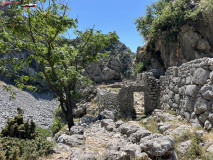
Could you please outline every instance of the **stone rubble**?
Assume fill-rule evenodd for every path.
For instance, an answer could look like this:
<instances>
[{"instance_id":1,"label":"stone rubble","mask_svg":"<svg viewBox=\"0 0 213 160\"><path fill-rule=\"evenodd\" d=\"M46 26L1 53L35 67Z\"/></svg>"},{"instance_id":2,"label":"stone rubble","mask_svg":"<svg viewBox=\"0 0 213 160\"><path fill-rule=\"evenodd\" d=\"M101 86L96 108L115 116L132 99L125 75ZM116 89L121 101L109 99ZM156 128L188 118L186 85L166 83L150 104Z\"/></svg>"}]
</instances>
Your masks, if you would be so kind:
<instances>
[{"instance_id":1,"label":"stone rubble","mask_svg":"<svg viewBox=\"0 0 213 160\"><path fill-rule=\"evenodd\" d=\"M71 129L71 135L67 135L63 134L57 139L57 144L64 144L72 147L71 151L71 159L86 160L92 159L97 160L109 159L118 160L124 159L126 160L130 160L130 157L134 157L136 158L149 160L149 156L151 158L157 157L160 158L167 157L174 157L174 138L170 136L165 136L160 134L152 133L144 128L136 125L131 125L120 120L120 121L115 122L111 119L102 119L104 120L99 120L84 127L80 126L73 126ZM83 130L83 135L81 134Z\"/></svg>"}]
</instances>

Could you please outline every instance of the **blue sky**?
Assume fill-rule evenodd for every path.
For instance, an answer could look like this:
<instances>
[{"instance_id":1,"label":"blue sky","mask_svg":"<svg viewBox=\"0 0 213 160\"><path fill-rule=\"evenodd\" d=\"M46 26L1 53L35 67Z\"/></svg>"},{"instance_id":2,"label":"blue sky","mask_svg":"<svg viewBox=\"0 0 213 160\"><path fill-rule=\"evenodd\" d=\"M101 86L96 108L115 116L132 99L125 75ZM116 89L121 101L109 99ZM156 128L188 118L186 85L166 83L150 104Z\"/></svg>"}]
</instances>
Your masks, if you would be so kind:
<instances>
[{"instance_id":1,"label":"blue sky","mask_svg":"<svg viewBox=\"0 0 213 160\"><path fill-rule=\"evenodd\" d=\"M125 44L128 47L134 52L136 52L137 47L143 45L144 42L142 37L139 34L136 29L136 25L134 23L134 19L145 14L146 5L148 5L158 0L70 0L70 5L69 5L71 9L70 13L70 17L74 18L78 18L79 23L78 24L80 30L84 30L90 28L92 28L95 24L95 29L102 30L102 33L106 33L116 31L119 37L121 42Z\"/></svg>"}]
</instances>

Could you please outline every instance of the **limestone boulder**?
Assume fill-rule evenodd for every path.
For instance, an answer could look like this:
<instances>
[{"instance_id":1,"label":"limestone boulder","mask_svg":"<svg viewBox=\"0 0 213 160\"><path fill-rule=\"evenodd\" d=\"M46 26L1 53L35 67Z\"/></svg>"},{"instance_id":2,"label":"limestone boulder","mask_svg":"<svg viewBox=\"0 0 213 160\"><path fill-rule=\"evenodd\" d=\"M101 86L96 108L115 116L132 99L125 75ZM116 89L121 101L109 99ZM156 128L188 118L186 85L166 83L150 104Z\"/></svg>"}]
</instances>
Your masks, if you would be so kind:
<instances>
[{"instance_id":1,"label":"limestone boulder","mask_svg":"<svg viewBox=\"0 0 213 160\"><path fill-rule=\"evenodd\" d=\"M57 143L61 143L65 144L69 146L76 147L74 146L82 145L83 143L84 137L83 135L79 135L77 134L69 136L70 135L63 134L57 139Z\"/></svg>"},{"instance_id":2,"label":"limestone boulder","mask_svg":"<svg viewBox=\"0 0 213 160\"><path fill-rule=\"evenodd\" d=\"M203 92L203 97L208 100L209 100L213 99L213 91L208 90L208 92L207 90L204 94Z\"/></svg>"},{"instance_id":3,"label":"limestone boulder","mask_svg":"<svg viewBox=\"0 0 213 160\"><path fill-rule=\"evenodd\" d=\"M185 110L186 111L193 112L194 110L194 99L191 97L186 96L188 97L184 98L183 103L183 107Z\"/></svg>"},{"instance_id":4,"label":"limestone boulder","mask_svg":"<svg viewBox=\"0 0 213 160\"><path fill-rule=\"evenodd\" d=\"M187 149L191 146L192 142L191 140L187 140L189 141L180 142L182 143L178 144L177 150L182 154L186 153Z\"/></svg>"},{"instance_id":5,"label":"limestone boulder","mask_svg":"<svg viewBox=\"0 0 213 160\"><path fill-rule=\"evenodd\" d=\"M97 160L97 157L95 153L91 151L86 152L82 149L81 148L73 147L71 150L71 154L70 156L71 160Z\"/></svg>"},{"instance_id":6,"label":"limestone boulder","mask_svg":"<svg viewBox=\"0 0 213 160\"><path fill-rule=\"evenodd\" d=\"M198 86L196 85L187 85L186 88L186 95L188 96L195 97L198 91Z\"/></svg>"},{"instance_id":7,"label":"limestone boulder","mask_svg":"<svg viewBox=\"0 0 213 160\"><path fill-rule=\"evenodd\" d=\"M209 114L210 113L206 112L200 115L199 116L199 121L203 123L205 123L205 122L209 116Z\"/></svg>"},{"instance_id":8,"label":"limestone boulder","mask_svg":"<svg viewBox=\"0 0 213 160\"><path fill-rule=\"evenodd\" d=\"M211 130L212 126L213 127L212 123L208 120L206 120L204 124L204 129L209 130L207 131Z\"/></svg>"},{"instance_id":9,"label":"limestone boulder","mask_svg":"<svg viewBox=\"0 0 213 160\"><path fill-rule=\"evenodd\" d=\"M213 151L213 144L209 146L206 151L212 153Z\"/></svg>"},{"instance_id":10,"label":"limestone boulder","mask_svg":"<svg viewBox=\"0 0 213 160\"><path fill-rule=\"evenodd\" d=\"M106 127L106 126L114 124L113 120L111 119L105 119L101 121L101 127Z\"/></svg>"},{"instance_id":11,"label":"limestone boulder","mask_svg":"<svg viewBox=\"0 0 213 160\"><path fill-rule=\"evenodd\" d=\"M213 113L210 113L208 117L209 120L212 124L213 122Z\"/></svg>"},{"instance_id":12,"label":"limestone boulder","mask_svg":"<svg viewBox=\"0 0 213 160\"><path fill-rule=\"evenodd\" d=\"M110 125L105 126L105 129L110 132L114 131L115 129L115 124L113 123L108 124Z\"/></svg>"},{"instance_id":13,"label":"limestone boulder","mask_svg":"<svg viewBox=\"0 0 213 160\"><path fill-rule=\"evenodd\" d=\"M206 84L204 85L203 85L199 91L199 93L203 95L206 91L211 90L209 91L213 91L213 87L210 85Z\"/></svg>"},{"instance_id":14,"label":"limestone boulder","mask_svg":"<svg viewBox=\"0 0 213 160\"><path fill-rule=\"evenodd\" d=\"M83 135L84 131L84 127L80 126L72 126L70 130L70 135L77 134Z\"/></svg>"},{"instance_id":15,"label":"limestone boulder","mask_svg":"<svg viewBox=\"0 0 213 160\"><path fill-rule=\"evenodd\" d=\"M171 127L171 123L159 123L158 126L158 131L161 133L163 133Z\"/></svg>"},{"instance_id":16,"label":"limestone boulder","mask_svg":"<svg viewBox=\"0 0 213 160\"><path fill-rule=\"evenodd\" d=\"M131 125L127 123L125 123L123 124L118 127L118 131L122 134L124 135L125 134L126 135L131 129ZM138 130L134 130L135 132Z\"/></svg>"},{"instance_id":17,"label":"limestone boulder","mask_svg":"<svg viewBox=\"0 0 213 160\"><path fill-rule=\"evenodd\" d=\"M116 71L113 70L107 67L106 67L102 70L101 79L104 81L112 80L115 76L116 78Z\"/></svg>"},{"instance_id":18,"label":"limestone boulder","mask_svg":"<svg viewBox=\"0 0 213 160\"><path fill-rule=\"evenodd\" d=\"M213 70L210 74L210 80L212 84L213 82ZM213 65L212 64L212 66L213 66Z\"/></svg>"},{"instance_id":19,"label":"limestone boulder","mask_svg":"<svg viewBox=\"0 0 213 160\"><path fill-rule=\"evenodd\" d=\"M175 141L173 137L171 136L164 136L160 134L152 134L149 136L147 136L141 139L140 144L142 151L144 151L149 154L149 155L158 157L164 155L168 152L174 149Z\"/></svg>"},{"instance_id":20,"label":"limestone boulder","mask_svg":"<svg viewBox=\"0 0 213 160\"><path fill-rule=\"evenodd\" d=\"M113 110L109 110L105 109L104 111L100 112L100 115L104 116L106 119L112 119L114 121L118 120L117 119L118 112L114 109Z\"/></svg>"},{"instance_id":21,"label":"limestone boulder","mask_svg":"<svg viewBox=\"0 0 213 160\"><path fill-rule=\"evenodd\" d=\"M118 151L113 150L109 151L109 153L105 156L107 157L103 159L107 159L110 158L108 159L118 160L122 160L122 159L126 160L130 160L130 158L131 156L127 154L127 153L123 151Z\"/></svg>"},{"instance_id":22,"label":"limestone boulder","mask_svg":"<svg viewBox=\"0 0 213 160\"><path fill-rule=\"evenodd\" d=\"M116 122L115 123L115 127L117 128L121 125L125 123L121 120L120 120Z\"/></svg>"},{"instance_id":23,"label":"limestone boulder","mask_svg":"<svg viewBox=\"0 0 213 160\"><path fill-rule=\"evenodd\" d=\"M129 138L131 142L136 143L140 142L141 138L148 136L152 133L146 129L142 127L140 127L137 131L131 134Z\"/></svg>"},{"instance_id":24,"label":"limestone boulder","mask_svg":"<svg viewBox=\"0 0 213 160\"><path fill-rule=\"evenodd\" d=\"M198 68L195 72L193 76L193 83L200 85L202 85L206 83L209 77L210 72L206 70L205 70L202 68Z\"/></svg>"},{"instance_id":25,"label":"limestone boulder","mask_svg":"<svg viewBox=\"0 0 213 160\"><path fill-rule=\"evenodd\" d=\"M208 111L209 107L208 108L207 101L206 100L200 97L200 98L197 99L195 103L194 110L196 114L200 114L205 112Z\"/></svg>"}]
</instances>

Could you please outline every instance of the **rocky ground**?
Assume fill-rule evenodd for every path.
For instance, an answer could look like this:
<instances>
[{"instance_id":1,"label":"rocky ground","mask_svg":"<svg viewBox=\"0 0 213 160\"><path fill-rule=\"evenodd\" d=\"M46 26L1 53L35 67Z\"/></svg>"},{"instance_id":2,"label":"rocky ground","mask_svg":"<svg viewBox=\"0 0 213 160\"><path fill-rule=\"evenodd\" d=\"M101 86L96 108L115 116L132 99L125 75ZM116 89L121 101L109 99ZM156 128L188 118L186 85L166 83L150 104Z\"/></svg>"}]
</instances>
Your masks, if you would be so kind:
<instances>
[{"instance_id":1,"label":"rocky ground","mask_svg":"<svg viewBox=\"0 0 213 160\"><path fill-rule=\"evenodd\" d=\"M56 146L51 155L42 159L52 160L55 159L88 160L141 160L178 160L176 159L185 160L189 160L193 159L198 160L210 160L213 158L212 154L213 150L213 136L212 132L207 132L200 128L195 128L185 121L180 116L176 116L170 113L166 113L160 110L156 110L150 117L142 119L141 121L124 121L120 120L116 122L110 119L99 120L95 122L90 122L90 124L81 123L83 124L76 123L76 126L72 127L71 133L67 132L61 132L54 137L56 140Z\"/></svg>"},{"instance_id":2,"label":"rocky ground","mask_svg":"<svg viewBox=\"0 0 213 160\"><path fill-rule=\"evenodd\" d=\"M144 92L135 92L134 95L134 106L136 113L136 118L140 118L141 115L144 115Z\"/></svg>"},{"instance_id":3,"label":"rocky ground","mask_svg":"<svg viewBox=\"0 0 213 160\"><path fill-rule=\"evenodd\" d=\"M152 160L148 157L152 157L154 159L161 157L163 159L175 159L174 145L175 139L171 136L164 136L161 134L152 133L139 125L132 125L128 123L124 123L123 121L118 121L114 123L112 119L103 119L105 120L98 121L86 126L76 126L72 128L70 135L63 134L59 136L56 142L57 146L54 150L55 153L45 158L49 160L58 159L62 159L83 160L122 160L120 159L129 160L135 158L146 160ZM70 154L63 154L68 152Z\"/></svg>"},{"instance_id":4,"label":"rocky ground","mask_svg":"<svg viewBox=\"0 0 213 160\"><path fill-rule=\"evenodd\" d=\"M52 154L47 157L42 157L41 160L71 159L72 160L136 160L178 160L176 159L185 160L209 160L213 159L213 133L205 131L201 127L197 128L189 123L180 116L176 116L174 111L167 112L156 109L151 116L147 117L143 114L144 94L139 92L134 94L134 102L137 118L135 121L128 119L119 120L115 122L111 119L95 120L90 117L82 118L75 125L69 134L67 127L66 126L52 138L49 137L48 140L57 142ZM16 99L9 102L9 93L3 91L4 83L0 82L0 113L1 127L3 127L6 122L7 118L14 116L16 113L16 107L21 106L25 112L25 118L33 118L38 125L47 129L52 124L53 112L57 107L57 102L52 99L52 93L41 94L24 92L14 88L17 93ZM89 103L82 104L86 110L87 116L94 111L97 112L97 105L95 99L94 99Z\"/></svg>"},{"instance_id":5,"label":"rocky ground","mask_svg":"<svg viewBox=\"0 0 213 160\"><path fill-rule=\"evenodd\" d=\"M3 90L5 83L0 81L0 129L4 126L8 118L14 117L17 113L16 109L19 105L24 111L24 118L26 119L30 119L32 118L40 127L47 128L51 126L52 125L53 113L58 106L58 102L54 100L53 99L53 94L49 92L50 93L40 93L42 94L32 92L28 92L22 91L14 87L13 86L13 90L17 93L15 97L17 98L15 99L10 101L9 99L10 95L11 94Z\"/></svg>"},{"instance_id":6,"label":"rocky ground","mask_svg":"<svg viewBox=\"0 0 213 160\"><path fill-rule=\"evenodd\" d=\"M133 121L129 119L119 120L116 122L110 119L99 120L94 122L89 118L83 118L72 129L70 134L67 130L59 133L54 138L56 141L56 146L53 151L54 153L42 159L52 160L59 159L84 160L126 160L170 160L189 160L193 159L198 160L209 160L213 159L213 133L205 131L201 128L196 128L190 124L180 116L176 116L173 112L166 112L156 109L151 116L141 118L141 120ZM143 103L143 93L137 93L134 95L136 110L141 110L141 106ZM49 138L50 140L54 139Z\"/></svg>"}]
</instances>

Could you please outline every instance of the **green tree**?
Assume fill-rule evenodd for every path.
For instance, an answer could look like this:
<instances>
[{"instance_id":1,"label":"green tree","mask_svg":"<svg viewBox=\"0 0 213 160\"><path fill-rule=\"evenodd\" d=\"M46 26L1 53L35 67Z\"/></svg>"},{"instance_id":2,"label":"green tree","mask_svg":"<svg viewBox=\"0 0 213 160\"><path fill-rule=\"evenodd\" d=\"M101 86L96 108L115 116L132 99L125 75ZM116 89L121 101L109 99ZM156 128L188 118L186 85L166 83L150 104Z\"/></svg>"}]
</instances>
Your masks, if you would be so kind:
<instances>
[{"instance_id":1,"label":"green tree","mask_svg":"<svg viewBox=\"0 0 213 160\"><path fill-rule=\"evenodd\" d=\"M197 0L196 2L196 6L192 8L190 4L192 2L189 0L160 0L147 7L145 16L137 18L135 21L136 27L140 34L147 40L158 38L162 38L165 42L173 40L176 40L177 34L180 30L181 26L190 22L195 22L198 18L200 14L202 3L205 3L201 0ZM210 1L212 0L208 0L206 1ZM210 2L207 3L210 4Z\"/></svg>"},{"instance_id":2,"label":"green tree","mask_svg":"<svg viewBox=\"0 0 213 160\"><path fill-rule=\"evenodd\" d=\"M74 125L73 118L73 114L72 110L76 106L75 101L78 96L76 89L77 81L88 82L88 78L82 75L85 68L89 63L98 61L104 54L99 53L102 49L107 47L117 40L118 38L115 32L106 34L101 34L101 32L94 29L88 29L85 31L80 31L76 30L77 26L77 19L69 18L67 12L70 10L66 2L61 0L41 0L33 2L38 4L36 8L20 8L20 6L12 6L8 9L12 16L1 17L1 32L0 36L2 44L0 46L2 52L20 51L26 48L29 53L29 56L22 58L1 58L1 72L11 75L15 73L17 86L21 88L36 89L36 87L32 85L27 85L27 82L42 79L46 81L50 88L56 95L63 112L67 118L69 130ZM18 75L17 72L23 67L29 65L32 61L36 62L41 70L39 73L33 76L29 75ZM63 35L67 34L68 29L75 29L74 33L78 36L74 41L64 40ZM11 68L12 68L14 72L10 72Z\"/></svg>"}]
</instances>

